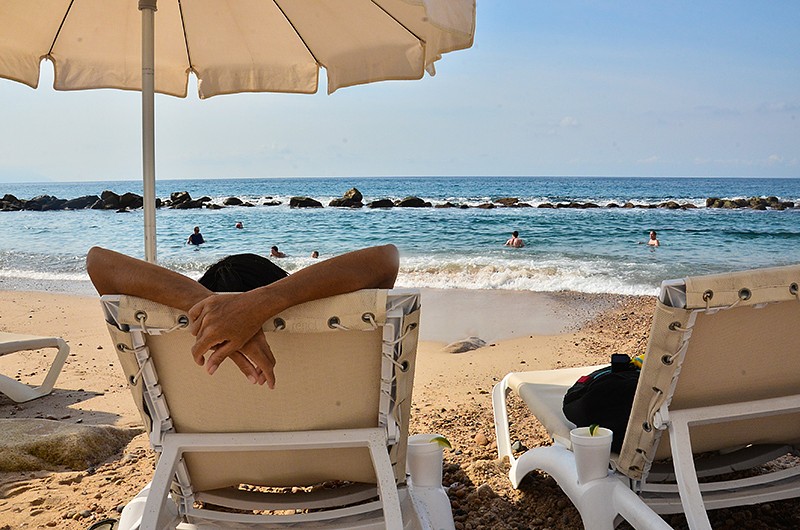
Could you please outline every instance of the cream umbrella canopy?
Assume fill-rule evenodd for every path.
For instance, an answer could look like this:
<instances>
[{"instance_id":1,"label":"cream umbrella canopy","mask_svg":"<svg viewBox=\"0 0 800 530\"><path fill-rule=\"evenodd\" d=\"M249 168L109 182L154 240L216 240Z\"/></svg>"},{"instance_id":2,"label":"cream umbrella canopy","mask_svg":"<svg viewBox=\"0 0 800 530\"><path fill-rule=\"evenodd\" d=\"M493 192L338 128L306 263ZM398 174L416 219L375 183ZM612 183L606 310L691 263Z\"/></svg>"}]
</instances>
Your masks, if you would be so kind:
<instances>
[{"instance_id":1,"label":"cream umbrella canopy","mask_svg":"<svg viewBox=\"0 0 800 530\"><path fill-rule=\"evenodd\" d=\"M420 79L426 71L434 75L434 62L447 52L471 47L475 28L475 0L1 0L0 5L0 76L37 88L41 60L53 62L55 90L110 88L142 91L143 168L145 259L156 262L155 211L154 92L186 97L189 73L197 75L199 98L242 92L316 93L320 66L326 70L328 93L344 87L384 80Z\"/></svg>"}]
</instances>

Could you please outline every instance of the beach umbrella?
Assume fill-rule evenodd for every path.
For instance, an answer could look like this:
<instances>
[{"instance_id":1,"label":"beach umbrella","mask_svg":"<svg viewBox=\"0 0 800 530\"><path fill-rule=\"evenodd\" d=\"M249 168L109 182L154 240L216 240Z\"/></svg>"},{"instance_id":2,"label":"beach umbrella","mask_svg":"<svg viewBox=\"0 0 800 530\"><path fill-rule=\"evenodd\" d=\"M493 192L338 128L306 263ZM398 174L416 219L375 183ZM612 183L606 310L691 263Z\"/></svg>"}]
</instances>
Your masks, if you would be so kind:
<instances>
[{"instance_id":1,"label":"beach umbrella","mask_svg":"<svg viewBox=\"0 0 800 530\"><path fill-rule=\"evenodd\" d=\"M328 94L345 87L384 80L421 79L426 71L433 76L435 63L444 53L472 46L475 24L475 0L14 0L1 0L0 5L0 76L37 88L41 60L53 62L55 90L107 88L142 91L143 172L145 240L145 256L148 261L156 261L155 216L154 92L185 98L190 73L196 74L200 98L243 92L316 93L320 66L326 70Z\"/></svg>"}]
</instances>

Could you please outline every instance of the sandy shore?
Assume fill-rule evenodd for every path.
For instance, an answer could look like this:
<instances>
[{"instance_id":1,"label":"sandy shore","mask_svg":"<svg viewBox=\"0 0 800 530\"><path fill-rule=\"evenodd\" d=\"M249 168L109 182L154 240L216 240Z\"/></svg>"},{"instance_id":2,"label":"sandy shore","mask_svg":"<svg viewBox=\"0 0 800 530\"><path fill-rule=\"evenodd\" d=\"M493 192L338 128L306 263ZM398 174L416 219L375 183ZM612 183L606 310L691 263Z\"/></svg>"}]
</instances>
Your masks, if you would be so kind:
<instances>
[{"instance_id":1,"label":"sandy shore","mask_svg":"<svg viewBox=\"0 0 800 530\"><path fill-rule=\"evenodd\" d=\"M648 297L484 291L423 291L423 313L410 432L436 432L448 436L454 448L446 453L444 482L453 505L457 528L581 528L580 517L552 479L542 474L531 474L516 491L509 486L506 464L496 459L490 395L492 386L509 371L543 369L604 363L612 352L642 353L655 299ZM70 424L140 427L140 420L123 379L95 297L36 292L0 291L0 331L65 337L72 351L52 395L20 405L0 394L0 418L43 418ZM155 462L144 433L139 435L120 451L87 469L0 473L0 529L45 528L86 529L95 520L118 516L117 511L149 481ZM714 528L798 528L799 502L787 501L754 508L712 512ZM36 352L0 357L0 373L38 384L53 355ZM513 435L528 447L549 443L540 425L519 405L512 409ZM473 335L488 341L487 347L454 355L441 350L445 343ZM678 528L686 527L681 516L668 519Z\"/></svg>"}]
</instances>

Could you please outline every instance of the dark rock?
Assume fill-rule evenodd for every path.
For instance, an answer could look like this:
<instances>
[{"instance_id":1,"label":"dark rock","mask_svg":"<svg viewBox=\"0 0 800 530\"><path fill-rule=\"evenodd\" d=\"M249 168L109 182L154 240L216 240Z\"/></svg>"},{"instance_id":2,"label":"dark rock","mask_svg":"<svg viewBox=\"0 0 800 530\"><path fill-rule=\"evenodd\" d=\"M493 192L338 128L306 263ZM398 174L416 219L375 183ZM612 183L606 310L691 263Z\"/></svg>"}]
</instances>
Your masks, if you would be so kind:
<instances>
[{"instance_id":1,"label":"dark rock","mask_svg":"<svg viewBox=\"0 0 800 530\"><path fill-rule=\"evenodd\" d=\"M191 200L191 197L189 193L185 191L179 192L174 192L170 194L170 204L173 208L180 204Z\"/></svg>"},{"instance_id":2,"label":"dark rock","mask_svg":"<svg viewBox=\"0 0 800 530\"><path fill-rule=\"evenodd\" d=\"M370 208L390 208L394 207L394 203L388 199L381 199L371 202L366 205Z\"/></svg>"},{"instance_id":3,"label":"dark rock","mask_svg":"<svg viewBox=\"0 0 800 530\"><path fill-rule=\"evenodd\" d=\"M694 204L690 203L685 203L681 205L682 210L683 209L695 209L698 207Z\"/></svg>"},{"instance_id":4,"label":"dark rock","mask_svg":"<svg viewBox=\"0 0 800 530\"><path fill-rule=\"evenodd\" d=\"M458 205L454 204L450 202L445 202L447 203L439 204L438 204L433 207L438 208L458 208Z\"/></svg>"},{"instance_id":5,"label":"dark rock","mask_svg":"<svg viewBox=\"0 0 800 530\"><path fill-rule=\"evenodd\" d=\"M622 208L626 208L628 209L633 208L636 206L631 202L627 202L622 206Z\"/></svg>"},{"instance_id":6,"label":"dark rock","mask_svg":"<svg viewBox=\"0 0 800 530\"><path fill-rule=\"evenodd\" d=\"M307 197L292 197L289 204L291 208L322 208L323 206L320 202L314 199Z\"/></svg>"},{"instance_id":7,"label":"dark rock","mask_svg":"<svg viewBox=\"0 0 800 530\"><path fill-rule=\"evenodd\" d=\"M243 204L242 200L236 197L229 197L229 198L224 199L223 204L227 206L239 206Z\"/></svg>"},{"instance_id":8,"label":"dark rock","mask_svg":"<svg viewBox=\"0 0 800 530\"><path fill-rule=\"evenodd\" d=\"M679 209L681 208L680 204L674 201L669 201L665 203L662 206L668 209L674 210Z\"/></svg>"},{"instance_id":9,"label":"dark rock","mask_svg":"<svg viewBox=\"0 0 800 530\"><path fill-rule=\"evenodd\" d=\"M532 205L528 203L523 202L519 202L512 206L512 207L519 208L532 208Z\"/></svg>"},{"instance_id":10,"label":"dark rock","mask_svg":"<svg viewBox=\"0 0 800 530\"><path fill-rule=\"evenodd\" d=\"M780 202L778 198L775 196L770 196L765 199L767 203L771 203L770 204L774 203L778 203Z\"/></svg>"},{"instance_id":11,"label":"dark rock","mask_svg":"<svg viewBox=\"0 0 800 530\"><path fill-rule=\"evenodd\" d=\"M106 190L101 193L100 197L103 202L103 209L118 209L120 206L120 199L119 195L114 192L109 190Z\"/></svg>"},{"instance_id":12,"label":"dark rock","mask_svg":"<svg viewBox=\"0 0 800 530\"><path fill-rule=\"evenodd\" d=\"M581 208L586 209L590 209L597 208L601 207L599 205L595 203L587 202L582 205Z\"/></svg>"},{"instance_id":13,"label":"dark rock","mask_svg":"<svg viewBox=\"0 0 800 530\"><path fill-rule=\"evenodd\" d=\"M618 208L621 207L617 204L612 202L607 205L607 208Z\"/></svg>"},{"instance_id":14,"label":"dark rock","mask_svg":"<svg viewBox=\"0 0 800 530\"><path fill-rule=\"evenodd\" d=\"M706 207L717 207L713 205L721 199L715 197L711 197L706 199Z\"/></svg>"},{"instance_id":15,"label":"dark rock","mask_svg":"<svg viewBox=\"0 0 800 530\"><path fill-rule=\"evenodd\" d=\"M496 205L492 203L483 203L476 206L476 208L483 209L492 209L496 208Z\"/></svg>"},{"instance_id":16,"label":"dark rock","mask_svg":"<svg viewBox=\"0 0 800 530\"><path fill-rule=\"evenodd\" d=\"M99 202L102 204L102 202L97 195L89 195L69 200L64 204L64 208L72 210L81 209L86 209L92 207Z\"/></svg>"},{"instance_id":17,"label":"dark rock","mask_svg":"<svg viewBox=\"0 0 800 530\"><path fill-rule=\"evenodd\" d=\"M203 199L191 199L193 200L184 201L177 204L173 203L172 208L177 209L195 209L202 208L204 203Z\"/></svg>"},{"instance_id":18,"label":"dark rock","mask_svg":"<svg viewBox=\"0 0 800 530\"><path fill-rule=\"evenodd\" d=\"M771 209L776 210L785 210L786 208L783 204L779 203L772 203L770 206Z\"/></svg>"},{"instance_id":19,"label":"dark rock","mask_svg":"<svg viewBox=\"0 0 800 530\"><path fill-rule=\"evenodd\" d=\"M137 209L143 207L143 199L140 195L128 192L120 196L119 206L122 208Z\"/></svg>"},{"instance_id":20,"label":"dark rock","mask_svg":"<svg viewBox=\"0 0 800 530\"><path fill-rule=\"evenodd\" d=\"M217 210L224 208L224 206L219 204L211 203L207 204L204 206L208 209Z\"/></svg>"},{"instance_id":21,"label":"dark rock","mask_svg":"<svg viewBox=\"0 0 800 530\"><path fill-rule=\"evenodd\" d=\"M748 204L748 200L743 198L738 198L740 199L735 199L733 202L739 207L746 207L750 204Z\"/></svg>"},{"instance_id":22,"label":"dark rock","mask_svg":"<svg viewBox=\"0 0 800 530\"><path fill-rule=\"evenodd\" d=\"M507 207L512 206L518 203L520 199L510 197L507 197L503 198L499 198L494 200L494 202L502 205Z\"/></svg>"},{"instance_id":23,"label":"dark rock","mask_svg":"<svg viewBox=\"0 0 800 530\"><path fill-rule=\"evenodd\" d=\"M767 210L767 206L763 204L758 204L752 207L755 210Z\"/></svg>"},{"instance_id":24,"label":"dark rock","mask_svg":"<svg viewBox=\"0 0 800 530\"><path fill-rule=\"evenodd\" d=\"M734 209L738 208L738 205L733 201L729 200L725 200L722 204L722 208L729 209Z\"/></svg>"},{"instance_id":25,"label":"dark rock","mask_svg":"<svg viewBox=\"0 0 800 530\"><path fill-rule=\"evenodd\" d=\"M429 202L427 202L420 198L415 196L411 196L403 199L397 202L396 206L401 207L430 207L433 205Z\"/></svg>"},{"instance_id":26,"label":"dark rock","mask_svg":"<svg viewBox=\"0 0 800 530\"><path fill-rule=\"evenodd\" d=\"M538 208L546 208L551 209L556 207L553 204L549 203L546 202L539 205L538 204Z\"/></svg>"},{"instance_id":27,"label":"dark rock","mask_svg":"<svg viewBox=\"0 0 800 530\"><path fill-rule=\"evenodd\" d=\"M337 198L329 201L329 206L335 207L359 208L363 207L363 203L361 201L357 201L353 199L347 198Z\"/></svg>"},{"instance_id":28,"label":"dark rock","mask_svg":"<svg viewBox=\"0 0 800 530\"><path fill-rule=\"evenodd\" d=\"M791 201L783 201L785 202L781 202L780 204L787 208L793 208L795 207L795 203Z\"/></svg>"},{"instance_id":29,"label":"dark rock","mask_svg":"<svg viewBox=\"0 0 800 530\"><path fill-rule=\"evenodd\" d=\"M265 206L277 206L282 204L282 202L281 201L273 200L268 200L270 201L266 201L262 204ZM253 206L252 204L248 203L244 203L243 206Z\"/></svg>"},{"instance_id":30,"label":"dark rock","mask_svg":"<svg viewBox=\"0 0 800 530\"><path fill-rule=\"evenodd\" d=\"M363 202L363 197L360 191L356 188L352 188L345 193L342 198L345 199L349 199L355 202Z\"/></svg>"}]
</instances>

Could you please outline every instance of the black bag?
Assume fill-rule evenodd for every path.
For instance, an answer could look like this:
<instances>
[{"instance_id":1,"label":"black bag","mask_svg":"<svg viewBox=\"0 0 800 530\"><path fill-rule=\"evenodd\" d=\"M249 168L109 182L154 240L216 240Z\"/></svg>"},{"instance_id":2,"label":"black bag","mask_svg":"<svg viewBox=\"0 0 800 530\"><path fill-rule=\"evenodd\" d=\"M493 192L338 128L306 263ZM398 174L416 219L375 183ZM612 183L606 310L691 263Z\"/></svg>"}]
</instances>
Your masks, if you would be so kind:
<instances>
[{"instance_id":1,"label":"black bag","mask_svg":"<svg viewBox=\"0 0 800 530\"><path fill-rule=\"evenodd\" d=\"M580 378L566 393L563 400L563 411L566 417L579 427L583 427L597 424L613 431L612 451L618 453L622 445L640 373L640 369L632 363L627 355L615 353L612 357L612 364Z\"/></svg>"}]
</instances>

